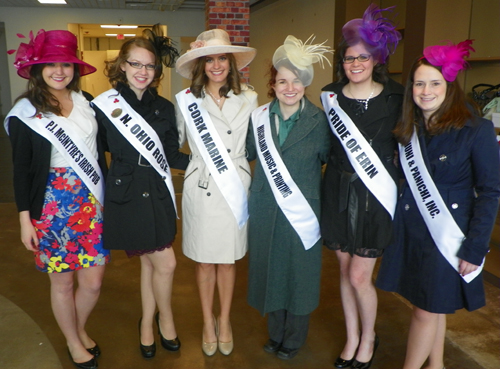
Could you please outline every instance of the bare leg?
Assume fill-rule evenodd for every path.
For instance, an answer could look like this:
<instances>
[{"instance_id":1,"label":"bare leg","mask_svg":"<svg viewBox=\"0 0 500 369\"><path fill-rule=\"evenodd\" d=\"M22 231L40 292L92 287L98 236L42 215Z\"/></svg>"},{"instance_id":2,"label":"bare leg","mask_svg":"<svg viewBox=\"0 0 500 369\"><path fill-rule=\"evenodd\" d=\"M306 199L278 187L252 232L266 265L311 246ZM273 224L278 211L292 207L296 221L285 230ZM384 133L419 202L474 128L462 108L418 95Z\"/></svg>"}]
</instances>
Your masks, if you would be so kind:
<instances>
[{"instance_id":1,"label":"bare leg","mask_svg":"<svg viewBox=\"0 0 500 369\"><path fill-rule=\"evenodd\" d=\"M371 360L373 354L375 339L375 324L377 312L377 294L372 279L373 270L376 262L376 258L365 258L354 255L351 262L349 275L351 284L355 292L356 300L362 328L358 351L355 358L360 362L367 362Z\"/></svg>"},{"instance_id":2,"label":"bare leg","mask_svg":"<svg viewBox=\"0 0 500 369\"><path fill-rule=\"evenodd\" d=\"M440 369L444 368L444 348L446 329L446 314L438 314L438 326L435 339L429 357L429 361L428 365L425 369Z\"/></svg>"},{"instance_id":3,"label":"bare leg","mask_svg":"<svg viewBox=\"0 0 500 369\"><path fill-rule=\"evenodd\" d=\"M196 275L199 291L202 309L204 325L203 328L203 341L207 343L217 342L217 337L215 333L215 323L213 319L213 304L216 279L216 269L214 264L197 263L196 268Z\"/></svg>"},{"instance_id":4,"label":"bare leg","mask_svg":"<svg viewBox=\"0 0 500 369\"><path fill-rule=\"evenodd\" d=\"M148 341L146 336L148 331L147 327L152 327L155 309L157 305L160 315L160 329L165 339L172 340L177 337L171 306L171 298L174 273L176 266L176 261L174 252L172 248L168 248L163 250L141 256L141 293L143 309L143 321L141 325L141 335L144 339L143 344L147 345L152 344L153 340ZM145 327L146 335L142 334L142 327Z\"/></svg>"},{"instance_id":5,"label":"bare leg","mask_svg":"<svg viewBox=\"0 0 500 369\"><path fill-rule=\"evenodd\" d=\"M153 265L150 260L146 255L140 255L141 269L141 279L140 283L141 287L141 303L142 307L141 332L140 342L146 346L152 345L154 341L154 332L153 325L154 315L156 308L156 302L153 290Z\"/></svg>"},{"instance_id":6,"label":"bare leg","mask_svg":"<svg viewBox=\"0 0 500 369\"><path fill-rule=\"evenodd\" d=\"M345 360L351 360L354 356L360 340L360 334L358 318L358 310L355 293L350 281L350 277L349 276L352 257L347 253L337 250L336 253L340 266L340 287L341 297L345 320L347 336L347 341L342 352L340 353L340 357Z\"/></svg>"},{"instance_id":7,"label":"bare leg","mask_svg":"<svg viewBox=\"0 0 500 369\"><path fill-rule=\"evenodd\" d=\"M96 344L88 335L85 329L86 322L89 316L96 304L98 300L105 270L105 265L81 269L76 272L78 282L78 286L75 292L75 298L76 320L79 337L85 348L93 348Z\"/></svg>"},{"instance_id":8,"label":"bare leg","mask_svg":"<svg viewBox=\"0 0 500 369\"><path fill-rule=\"evenodd\" d=\"M230 313L235 282L236 272L235 264L217 264L217 284L220 302L219 331L219 338L220 342L232 342L232 331L230 323Z\"/></svg>"},{"instance_id":9,"label":"bare leg","mask_svg":"<svg viewBox=\"0 0 500 369\"><path fill-rule=\"evenodd\" d=\"M51 303L53 312L57 322L62 332L66 339L68 348L74 361L78 363L82 363L90 360L94 357L86 350L78 335L75 301L73 289L74 281L74 272L66 272L64 273L50 273L49 277L51 284Z\"/></svg>"},{"instance_id":10,"label":"bare leg","mask_svg":"<svg viewBox=\"0 0 500 369\"><path fill-rule=\"evenodd\" d=\"M413 307L412 317L410 327L404 369L420 369L430 355L434 345L439 344L436 340L437 336L440 339L445 336L440 332L437 331L444 328L440 325L440 314L431 313L416 307Z\"/></svg>"}]
</instances>

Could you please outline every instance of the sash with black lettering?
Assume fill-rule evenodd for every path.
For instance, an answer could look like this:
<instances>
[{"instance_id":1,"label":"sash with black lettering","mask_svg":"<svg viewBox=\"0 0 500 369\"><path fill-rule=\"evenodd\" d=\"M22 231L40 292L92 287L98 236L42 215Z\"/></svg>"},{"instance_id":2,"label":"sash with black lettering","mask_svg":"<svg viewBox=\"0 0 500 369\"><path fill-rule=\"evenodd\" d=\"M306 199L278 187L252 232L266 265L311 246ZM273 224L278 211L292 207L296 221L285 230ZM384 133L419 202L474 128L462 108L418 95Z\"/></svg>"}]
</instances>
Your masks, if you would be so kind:
<instances>
[{"instance_id":1,"label":"sash with black lettering","mask_svg":"<svg viewBox=\"0 0 500 369\"><path fill-rule=\"evenodd\" d=\"M290 174L277 150L273 140L270 126L269 109L269 103L258 108L252 112L252 122L257 151L263 169L278 205L288 220L299 236L305 249L307 250L314 246L320 238L320 228L318 220L312 208L294 181Z\"/></svg>"},{"instance_id":2,"label":"sash with black lettering","mask_svg":"<svg viewBox=\"0 0 500 369\"><path fill-rule=\"evenodd\" d=\"M35 116L36 110L27 99L23 99L16 103L16 104L8 114L4 122L5 130L9 133L8 121L11 116L16 116L37 133L49 141L69 164L85 184L96 199L102 206L104 197L104 183L102 171L96 159L82 138L76 133L73 130L70 123L62 117L51 114L40 113Z\"/></svg>"},{"instance_id":3,"label":"sash with black lettering","mask_svg":"<svg viewBox=\"0 0 500 369\"><path fill-rule=\"evenodd\" d=\"M203 99L198 99L187 89L180 92L176 95L178 106L183 115L187 127L211 175L226 201L235 217L240 229L244 226L248 218L248 210L247 193L229 154L212 121L208 112L203 106Z\"/></svg>"},{"instance_id":4,"label":"sash with black lettering","mask_svg":"<svg viewBox=\"0 0 500 369\"><path fill-rule=\"evenodd\" d=\"M357 174L364 184L383 206L393 219L397 200L397 186L378 156L350 118L343 110L338 103L336 94L332 92L321 92L321 98L324 109L332 131L342 145L350 162Z\"/></svg>"},{"instance_id":5,"label":"sash with black lettering","mask_svg":"<svg viewBox=\"0 0 500 369\"><path fill-rule=\"evenodd\" d=\"M465 236L455 221L446 204L440 194L425 164L416 132L414 131L410 142L404 146L399 144L400 159L407 181L419 210L434 241L440 252L455 270L459 271L459 258L456 256L465 237ZM480 267L473 272L467 275L462 277L468 283L474 279L481 271L484 263L484 258Z\"/></svg>"},{"instance_id":6,"label":"sash with black lettering","mask_svg":"<svg viewBox=\"0 0 500 369\"><path fill-rule=\"evenodd\" d=\"M115 89L110 89L97 97L92 101L107 117L110 121L134 148L144 157L163 179L169 191L177 215L177 211L175 195L170 168L161 142L156 132L144 119L141 115L137 113Z\"/></svg>"}]
</instances>

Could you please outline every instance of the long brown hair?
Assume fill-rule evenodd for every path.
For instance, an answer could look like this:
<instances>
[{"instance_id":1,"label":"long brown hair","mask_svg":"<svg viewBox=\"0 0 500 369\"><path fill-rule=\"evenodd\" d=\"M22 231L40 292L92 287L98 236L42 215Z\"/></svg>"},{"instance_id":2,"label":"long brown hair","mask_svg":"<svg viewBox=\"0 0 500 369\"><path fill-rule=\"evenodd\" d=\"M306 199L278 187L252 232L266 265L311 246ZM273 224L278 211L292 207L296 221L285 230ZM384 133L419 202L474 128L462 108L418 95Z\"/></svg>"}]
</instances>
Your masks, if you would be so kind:
<instances>
[{"instance_id":1,"label":"long brown hair","mask_svg":"<svg viewBox=\"0 0 500 369\"><path fill-rule=\"evenodd\" d=\"M232 53L227 53L225 54L228 59L230 67L226 82L219 90L219 95L227 98L227 95L231 89L235 95L241 94L241 81L240 74L237 67L236 59ZM209 81L208 76L205 74L206 56L200 56L193 67L191 84L190 89L194 96L198 98L202 98L202 93L203 87L207 85Z\"/></svg>"},{"instance_id":2,"label":"long brown hair","mask_svg":"<svg viewBox=\"0 0 500 369\"><path fill-rule=\"evenodd\" d=\"M463 127L468 119L472 119L472 112L467 108L465 95L457 80L450 82L446 82L447 86L445 98L441 105L429 118L429 122L433 122L427 128L427 132L431 135L438 135L453 129L459 129ZM401 121L396 126L394 133L398 142L405 145L409 142L415 128L418 132L419 125L424 122L424 117L422 111L415 103L413 99L413 88L415 72L421 66L425 65L437 69L441 74L441 68L432 65L424 58L420 58L414 62L409 74L405 89Z\"/></svg>"},{"instance_id":3,"label":"long brown hair","mask_svg":"<svg viewBox=\"0 0 500 369\"><path fill-rule=\"evenodd\" d=\"M34 116L41 112L44 113L52 113L58 116L62 116L62 111L59 102L55 96L49 91L49 87L43 78L42 72L47 64L43 63L33 65L30 70L30 77L28 81L27 90L16 99L16 102L26 97L36 110ZM73 64L74 72L73 78L66 88L71 91L80 92L80 69Z\"/></svg>"},{"instance_id":4,"label":"long brown hair","mask_svg":"<svg viewBox=\"0 0 500 369\"><path fill-rule=\"evenodd\" d=\"M122 44L118 56L110 61L106 61L106 67L104 73L108 78L111 85L115 88L118 83L120 82L128 85L126 74L122 71L121 66L123 64L129 59L131 50L135 47L143 48L152 53L155 57L155 66L156 66L154 79L148 87L156 88L160 83L162 76L161 58L157 57L156 51L152 43L147 39L143 37L135 37Z\"/></svg>"}]
</instances>

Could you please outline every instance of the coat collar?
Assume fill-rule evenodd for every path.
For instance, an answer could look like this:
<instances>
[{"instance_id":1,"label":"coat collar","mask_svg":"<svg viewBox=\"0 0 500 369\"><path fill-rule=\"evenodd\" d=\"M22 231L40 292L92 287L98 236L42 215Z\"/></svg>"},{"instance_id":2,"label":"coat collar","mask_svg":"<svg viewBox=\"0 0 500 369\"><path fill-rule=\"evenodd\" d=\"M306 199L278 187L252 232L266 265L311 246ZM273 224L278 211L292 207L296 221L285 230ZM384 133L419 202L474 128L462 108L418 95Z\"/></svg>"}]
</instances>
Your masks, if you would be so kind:
<instances>
[{"instance_id":1,"label":"coat collar","mask_svg":"<svg viewBox=\"0 0 500 369\"><path fill-rule=\"evenodd\" d=\"M228 126L233 122L240 111L242 106L244 102L242 94L236 95L234 94L233 90L229 90L228 96L225 100L222 110L220 109L210 96L206 95L203 99L203 105L211 115L216 117L223 122ZM242 84L242 93L245 88Z\"/></svg>"},{"instance_id":2,"label":"coat collar","mask_svg":"<svg viewBox=\"0 0 500 369\"><path fill-rule=\"evenodd\" d=\"M301 113L300 118L296 123L283 144L281 148L282 152L294 145L305 138L320 122L321 115L319 115L324 113L314 105L304 96L304 107ZM275 129L274 131L274 136L277 136ZM274 141L277 142L277 139ZM276 145L279 147L279 144Z\"/></svg>"}]
</instances>

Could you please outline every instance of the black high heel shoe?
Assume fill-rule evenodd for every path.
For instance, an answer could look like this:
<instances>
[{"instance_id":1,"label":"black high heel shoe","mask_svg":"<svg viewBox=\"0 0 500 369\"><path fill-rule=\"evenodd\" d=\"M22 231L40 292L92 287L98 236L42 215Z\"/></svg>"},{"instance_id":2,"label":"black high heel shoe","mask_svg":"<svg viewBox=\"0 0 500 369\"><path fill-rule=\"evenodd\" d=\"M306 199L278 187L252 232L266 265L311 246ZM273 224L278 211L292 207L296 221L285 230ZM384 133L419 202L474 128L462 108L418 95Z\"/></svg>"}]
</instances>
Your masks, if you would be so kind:
<instances>
[{"instance_id":1,"label":"black high heel shoe","mask_svg":"<svg viewBox=\"0 0 500 369\"><path fill-rule=\"evenodd\" d=\"M70 351L69 352L69 347L68 350L68 354L71 361L77 368L82 369L97 369L98 365L96 358L94 357L90 360L86 362L80 363L78 363L74 361Z\"/></svg>"},{"instance_id":2,"label":"black high heel shoe","mask_svg":"<svg viewBox=\"0 0 500 369\"><path fill-rule=\"evenodd\" d=\"M96 358L97 358L101 355L101 351L99 347L96 342L95 347L85 349Z\"/></svg>"},{"instance_id":3,"label":"black high heel shoe","mask_svg":"<svg viewBox=\"0 0 500 369\"><path fill-rule=\"evenodd\" d=\"M141 341L141 328L142 316L139 320L138 327L139 332L140 348L141 353L144 358L149 359L154 357L156 352L156 343L154 342L150 345L143 345Z\"/></svg>"},{"instance_id":4,"label":"black high heel shoe","mask_svg":"<svg viewBox=\"0 0 500 369\"><path fill-rule=\"evenodd\" d=\"M161 332L159 321L159 312L157 312L155 316L155 320L158 328L158 332L161 340L161 343L162 347L169 351L177 351L181 348L181 343L177 336L175 339L169 340L164 338Z\"/></svg>"},{"instance_id":5,"label":"black high heel shoe","mask_svg":"<svg viewBox=\"0 0 500 369\"><path fill-rule=\"evenodd\" d=\"M373 350L372 356L369 362L360 362L355 359L354 360L352 364L352 368L359 369L368 369L370 368L375 355L375 353L378 347L379 343L379 339L377 335L375 337L374 349Z\"/></svg>"},{"instance_id":6,"label":"black high heel shoe","mask_svg":"<svg viewBox=\"0 0 500 369\"><path fill-rule=\"evenodd\" d=\"M350 360L346 360L342 358L341 358L340 354L337 358L334 363L334 366L337 368L347 368L351 367L355 359L357 352L359 348L359 342L355 352L353 356Z\"/></svg>"}]
</instances>

